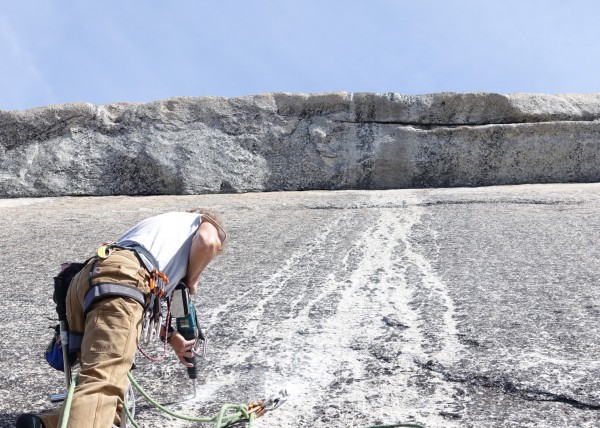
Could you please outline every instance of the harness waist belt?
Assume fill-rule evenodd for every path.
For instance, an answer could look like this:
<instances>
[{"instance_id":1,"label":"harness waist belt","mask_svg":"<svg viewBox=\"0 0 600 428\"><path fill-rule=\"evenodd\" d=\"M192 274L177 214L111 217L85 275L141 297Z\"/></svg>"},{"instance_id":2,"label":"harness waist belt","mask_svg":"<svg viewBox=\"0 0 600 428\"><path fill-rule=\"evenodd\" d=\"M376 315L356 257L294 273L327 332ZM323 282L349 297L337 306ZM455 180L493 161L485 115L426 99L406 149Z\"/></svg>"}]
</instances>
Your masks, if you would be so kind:
<instances>
[{"instance_id":1,"label":"harness waist belt","mask_svg":"<svg viewBox=\"0 0 600 428\"><path fill-rule=\"evenodd\" d=\"M124 285L116 283L99 283L93 285L86 294L84 298L83 305L84 313L87 313L92 304L99 300L108 297L118 296L125 297L129 297L135 300L143 306L145 305L145 296L140 290L132 286Z\"/></svg>"}]
</instances>

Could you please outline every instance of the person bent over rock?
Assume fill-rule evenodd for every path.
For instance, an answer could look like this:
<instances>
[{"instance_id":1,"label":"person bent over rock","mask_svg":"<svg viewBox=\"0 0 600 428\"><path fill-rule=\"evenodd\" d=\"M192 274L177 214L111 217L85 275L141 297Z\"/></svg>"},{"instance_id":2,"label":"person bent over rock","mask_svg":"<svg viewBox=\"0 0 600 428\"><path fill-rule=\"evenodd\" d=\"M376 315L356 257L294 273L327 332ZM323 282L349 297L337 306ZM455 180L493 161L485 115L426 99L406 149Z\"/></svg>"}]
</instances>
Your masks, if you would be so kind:
<instances>
[{"instance_id":1,"label":"person bent over rock","mask_svg":"<svg viewBox=\"0 0 600 428\"><path fill-rule=\"evenodd\" d=\"M127 231L114 243L102 246L97 255L86 262L85 267L71 280L66 299L70 351L79 351L80 371L68 417L68 428L107 428L113 424L121 426L120 412L128 386L127 374L132 367L141 330L145 311L157 306L156 302L169 297L177 285L183 282L193 295L197 292L198 280L202 272L221 250L226 237L222 224L216 215L205 210L197 209L189 212L170 212L145 219ZM53 413L38 415L22 414L17 421L17 428L52 428L62 425L63 408ZM191 367L186 358L193 358L194 340L185 340L181 334L173 331L169 343L183 365Z\"/></svg>"}]
</instances>

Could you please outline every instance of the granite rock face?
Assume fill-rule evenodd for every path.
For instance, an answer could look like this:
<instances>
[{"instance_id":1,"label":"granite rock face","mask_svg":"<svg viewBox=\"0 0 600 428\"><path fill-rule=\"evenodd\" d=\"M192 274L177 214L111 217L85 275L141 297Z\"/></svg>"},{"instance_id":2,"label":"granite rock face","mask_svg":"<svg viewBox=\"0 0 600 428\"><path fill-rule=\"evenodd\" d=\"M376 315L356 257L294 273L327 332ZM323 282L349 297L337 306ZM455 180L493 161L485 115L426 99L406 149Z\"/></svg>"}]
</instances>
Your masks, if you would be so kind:
<instances>
[{"instance_id":1,"label":"granite rock face","mask_svg":"<svg viewBox=\"0 0 600 428\"><path fill-rule=\"evenodd\" d=\"M419 96L392 94L350 93L298 94L275 93L239 98L176 98L144 104L117 103L109 105L67 104L22 111L0 111L0 197L29 197L71 195L197 194L262 191L328 189L381 189L561 182L600 182L600 94L545 95L523 94L506 95L482 93L470 94L443 93Z\"/></svg>"},{"instance_id":2,"label":"granite rock face","mask_svg":"<svg viewBox=\"0 0 600 428\"><path fill-rule=\"evenodd\" d=\"M113 239L140 220L156 213L207 205L224 215L229 245L201 276L199 292L194 299L210 348L200 364L198 398L185 401L193 390L184 368L170 350L163 362L152 362L138 354L134 376L160 403L187 415L214 415L221 404L269 397L286 387L291 396L286 404L256 421L256 428L365 428L377 423L418 422L430 428L510 428L599 427L600 415L600 295L598 261L600 254L600 184L547 184L475 188L263 193L185 196L44 198L0 200L0 286L4 293L0 322L6 332L0 346L3 363L0 367L0 427L11 427L20 412L52 409L47 395L65 390L63 374L50 368L42 356L56 318L52 297L52 278L62 261L83 259L105 241ZM138 393L136 419L143 428L171 428L196 426L152 409ZM163 348L158 342L142 346L151 356L161 356Z\"/></svg>"}]
</instances>

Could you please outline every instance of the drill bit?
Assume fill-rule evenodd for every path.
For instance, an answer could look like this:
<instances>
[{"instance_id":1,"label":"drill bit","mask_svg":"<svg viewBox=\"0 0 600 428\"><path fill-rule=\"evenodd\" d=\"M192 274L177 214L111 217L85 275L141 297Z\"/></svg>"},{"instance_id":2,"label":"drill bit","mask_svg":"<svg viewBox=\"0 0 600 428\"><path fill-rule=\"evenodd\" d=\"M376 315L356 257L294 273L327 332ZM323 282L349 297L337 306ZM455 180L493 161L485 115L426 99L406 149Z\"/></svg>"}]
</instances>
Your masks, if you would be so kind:
<instances>
[{"instance_id":1,"label":"drill bit","mask_svg":"<svg viewBox=\"0 0 600 428\"><path fill-rule=\"evenodd\" d=\"M197 390L197 384L196 379L192 379L193 385L193 389L194 393L193 398L196 398Z\"/></svg>"}]
</instances>

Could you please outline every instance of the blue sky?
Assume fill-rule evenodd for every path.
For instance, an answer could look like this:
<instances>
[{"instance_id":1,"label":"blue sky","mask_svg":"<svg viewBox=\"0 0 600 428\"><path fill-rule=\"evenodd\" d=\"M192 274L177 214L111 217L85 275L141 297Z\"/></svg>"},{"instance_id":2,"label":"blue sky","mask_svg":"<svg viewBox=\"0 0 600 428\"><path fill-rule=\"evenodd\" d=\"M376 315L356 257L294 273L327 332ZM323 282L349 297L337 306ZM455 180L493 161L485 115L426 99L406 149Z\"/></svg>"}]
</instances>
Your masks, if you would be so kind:
<instances>
[{"instance_id":1,"label":"blue sky","mask_svg":"<svg viewBox=\"0 0 600 428\"><path fill-rule=\"evenodd\" d=\"M391 92L417 94L449 91L453 92L544 93L600 92L600 2L593 0L354 0L101 0L14 0L0 4L0 109L11 110L71 102L105 104L115 102L145 102L177 96L238 96L272 92Z\"/></svg>"}]
</instances>

